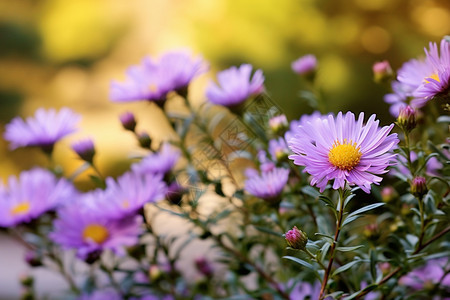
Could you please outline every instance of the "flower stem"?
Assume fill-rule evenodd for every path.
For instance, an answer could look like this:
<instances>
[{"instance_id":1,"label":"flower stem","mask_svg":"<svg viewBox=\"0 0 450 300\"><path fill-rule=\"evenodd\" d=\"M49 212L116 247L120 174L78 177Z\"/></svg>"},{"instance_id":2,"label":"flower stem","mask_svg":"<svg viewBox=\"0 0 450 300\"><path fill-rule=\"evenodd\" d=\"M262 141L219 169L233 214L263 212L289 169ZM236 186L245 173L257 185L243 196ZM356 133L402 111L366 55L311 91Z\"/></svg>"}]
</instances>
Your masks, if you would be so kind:
<instances>
[{"instance_id":1,"label":"flower stem","mask_svg":"<svg viewBox=\"0 0 450 300\"><path fill-rule=\"evenodd\" d=\"M338 240L342 224L344 211L344 198L345 190L341 189L339 189L339 206L338 217L336 223L336 228L334 240L331 246L330 251L330 257L328 265L328 267L326 268L319 296L319 300L323 299L326 289L327 284L332 267L334 259L335 254L335 250Z\"/></svg>"}]
</instances>

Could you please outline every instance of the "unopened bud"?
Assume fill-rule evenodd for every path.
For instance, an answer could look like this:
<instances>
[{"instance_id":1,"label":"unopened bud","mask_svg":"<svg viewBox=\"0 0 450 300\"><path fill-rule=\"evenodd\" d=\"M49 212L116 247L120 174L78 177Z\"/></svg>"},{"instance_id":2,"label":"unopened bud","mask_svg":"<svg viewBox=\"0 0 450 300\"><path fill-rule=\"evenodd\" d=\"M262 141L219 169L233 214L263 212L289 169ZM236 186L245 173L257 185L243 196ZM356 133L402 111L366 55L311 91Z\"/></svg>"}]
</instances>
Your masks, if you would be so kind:
<instances>
[{"instance_id":1,"label":"unopened bud","mask_svg":"<svg viewBox=\"0 0 450 300\"><path fill-rule=\"evenodd\" d=\"M29 288L33 286L34 282L34 278L31 276L27 274L24 274L20 276L20 282L23 287Z\"/></svg>"},{"instance_id":2,"label":"unopened bud","mask_svg":"<svg viewBox=\"0 0 450 300\"><path fill-rule=\"evenodd\" d=\"M416 116L416 112L411 106L407 106L405 107L400 109L398 119L397 117L397 122L398 126L408 133L412 131L416 126L417 124Z\"/></svg>"},{"instance_id":3,"label":"unopened bud","mask_svg":"<svg viewBox=\"0 0 450 300\"><path fill-rule=\"evenodd\" d=\"M315 56L310 54L311 55L306 55L296 60L291 64L292 70L296 73L300 75L305 76L305 78L312 81L314 79L316 71L317 65L317 60Z\"/></svg>"},{"instance_id":4,"label":"unopened bud","mask_svg":"<svg viewBox=\"0 0 450 300\"><path fill-rule=\"evenodd\" d=\"M37 267L42 266L42 258L37 252L33 250L30 250L26 252L25 257L25 261L32 267Z\"/></svg>"},{"instance_id":5,"label":"unopened bud","mask_svg":"<svg viewBox=\"0 0 450 300\"><path fill-rule=\"evenodd\" d=\"M269 127L273 133L281 136L285 133L289 126L289 124L285 115L284 114L282 115L276 116L269 119Z\"/></svg>"},{"instance_id":6,"label":"unopened bud","mask_svg":"<svg viewBox=\"0 0 450 300\"><path fill-rule=\"evenodd\" d=\"M130 112L125 112L119 116L119 118L124 129L134 132L135 130L136 125L136 121L134 115Z\"/></svg>"},{"instance_id":7,"label":"unopened bud","mask_svg":"<svg viewBox=\"0 0 450 300\"><path fill-rule=\"evenodd\" d=\"M150 148L151 144L151 139L149 135L147 133L143 132L138 135L138 140L141 147L146 148Z\"/></svg>"},{"instance_id":8,"label":"unopened bud","mask_svg":"<svg viewBox=\"0 0 450 300\"><path fill-rule=\"evenodd\" d=\"M414 178L413 179L410 186L410 192L415 196L420 199L428 192L428 189L426 184L426 180L424 177L418 176Z\"/></svg>"},{"instance_id":9,"label":"unopened bud","mask_svg":"<svg viewBox=\"0 0 450 300\"><path fill-rule=\"evenodd\" d=\"M299 250L304 250L306 246L308 239L307 234L300 230L295 226L292 229L285 233L285 238L287 243L291 248Z\"/></svg>"},{"instance_id":10,"label":"unopened bud","mask_svg":"<svg viewBox=\"0 0 450 300\"><path fill-rule=\"evenodd\" d=\"M82 160L92 164L93 163L93 159L95 155L95 150L93 142L91 139L84 139L72 144L72 148Z\"/></svg>"},{"instance_id":11,"label":"unopened bud","mask_svg":"<svg viewBox=\"0 0 450 300\"><path fill-rule=\"evenodd\" d=\"M196 259L195 260L195 265L198 271L207 277L211 277L213 274L213 269L210 263L204 257L200 257Z\"/></svg>"},{"instance_id":12,"label":"unopened bud","mask_svg":"<svg viewBox=\"0 0 450 300\"><path fill-rule=\"evenodd\" d=\"M385 82L393 78L393 71L388 61L384 59L384 61L374 63L373 68L372 66L374 76L374 80L375 82L380 83Z\"/></svg>"}]
</instances>

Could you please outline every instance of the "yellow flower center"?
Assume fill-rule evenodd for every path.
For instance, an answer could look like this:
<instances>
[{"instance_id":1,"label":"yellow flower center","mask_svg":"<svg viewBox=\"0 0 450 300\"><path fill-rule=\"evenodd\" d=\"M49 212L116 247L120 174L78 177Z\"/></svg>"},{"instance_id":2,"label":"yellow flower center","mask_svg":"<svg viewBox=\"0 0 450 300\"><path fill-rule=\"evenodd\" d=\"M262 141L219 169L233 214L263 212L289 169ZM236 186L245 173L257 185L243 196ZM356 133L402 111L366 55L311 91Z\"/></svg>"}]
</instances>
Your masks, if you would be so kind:
<instances>
[{"instance_id":1,"label":"yellow flower center","mask_svg":"<svg viewBox=\"0 0 450 300\"><path fill-rule=\"evenodd\" d=\"M425 78L425 83L429 83L431 82L427 79L433 79L439 82L440 82L440 78L439 78L438 74L435 73L431 75L430 76Z\"/></svg>"},{"instance_id":2,"label":"yellow flower center","mask_svg":"<svg viewBox=\"0 0 450 300\"><path fill-rule=\"evenodd\" d=\"M329 162L339 169L349 171L356 167L360 161L362 155L360 151L360 147L357 147L356 144L351 141L348 144L346 139L344 139L344 143L342 145L338 140L334 143L328 154Z\"/></svg>"},{"instance_id":3,"label":"yellow flower center","mask_svg":"<svg viewBox=\"0 0 450 300\"><path fill-rule=\"evenodd\" d=\"M151 83L149 86L150 93L151 92L157 92L158 90L158 88L156 84L155 83Z\"/></svg>"},{"instance_id":4,"label":"yellow flower center","mask_svg":"<svg viewBox=\"0 0 450 300\"><path fill-rule=\"evenodd\" d=\"M90 240L96 242L94 243L100 244L102 243L108 238L109 234L108 230L103 226L98 224L91 224L87 226L86 226L83 231L83 240L86 241Z\"/></svg>"},{"instance_id":5,"label":"yellow flower center","mask_svg":"<svg viewBox=\"0 0 450 300\"><path fill-rule=\"evenodd\" d=\"M16 205L11 209L10 214L14 216L23 214L27 213L30 209L30 203L29 201L25 201Z\"/></svg>"}]
</instances>

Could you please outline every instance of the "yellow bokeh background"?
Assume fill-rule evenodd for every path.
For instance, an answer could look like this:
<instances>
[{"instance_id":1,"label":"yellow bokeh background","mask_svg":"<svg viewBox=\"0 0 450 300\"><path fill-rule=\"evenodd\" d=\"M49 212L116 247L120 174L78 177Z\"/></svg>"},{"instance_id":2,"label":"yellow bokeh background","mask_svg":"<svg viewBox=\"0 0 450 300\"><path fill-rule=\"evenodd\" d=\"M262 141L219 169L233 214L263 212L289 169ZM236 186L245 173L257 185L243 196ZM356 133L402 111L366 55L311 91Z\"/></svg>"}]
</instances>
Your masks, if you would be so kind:
<instances>
[{"instance_id":1,"label":"yellow bokeh background","mask_svg":"<svg viewBox=\"0 0 450 300\"><path fill-rule=\"evenodd\" d=\"M189 0L131 0L127 1L89 0L66 1L62 0L0 0L0 129L16 115L28 117L39 107L69 107L83 115L80 131L62 142L56 149L55 160L69 175L81 164L70 149L70 143L82 137L93 137L98 153L97 162L104 174L117 175L125 169L127 156L140 154L132 136L121 129L117 116L127 109L135 113L139 121L138 130L147 131L157 144L170 133L160 112L147 103L114 104L109 101L109 84L112 79L123 80L128 66L139 63L146 55L157 56L170 49L189 48L196 54L201 54L210 65L210 71L194 82L191 92L194 103L205 102L204 87L218 70L248 62L265 72L267 91L292 120L312 111L296 94L304 85L290 69L290 62L305 54L314 53L319 59L318 83L323 88L330 111L349 110L378 114L384 122L392 121L387 112L388 106L382 100L383 94L388 92L388 87L378 86L371 81L371 65L376 61L388 59L394 68L399 68L404 61L422 54L429 41L437 42L445 35L450 33L450 1L396 0ZM0 177L4 179L39 164L48 165L46 158L34 149L19 149L9 153L6 141L0 141Z\"/></svg>"}]
</instances>

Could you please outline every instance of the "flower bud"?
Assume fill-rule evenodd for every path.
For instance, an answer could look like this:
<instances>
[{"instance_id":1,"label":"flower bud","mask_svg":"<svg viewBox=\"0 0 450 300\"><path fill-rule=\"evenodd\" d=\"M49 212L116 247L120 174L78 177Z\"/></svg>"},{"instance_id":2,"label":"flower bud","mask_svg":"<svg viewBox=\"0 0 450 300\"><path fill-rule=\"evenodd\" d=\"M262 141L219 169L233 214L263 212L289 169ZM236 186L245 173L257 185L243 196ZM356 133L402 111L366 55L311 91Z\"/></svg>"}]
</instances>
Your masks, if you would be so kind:
<instances>
[{"instance_id":1,"label":"flower bud","mask_svg":"<svg viewBox=\"0 0 450 300\"><path fill-rule=\"evenodd\" d=\"M269 119L269 127L273 133L281 136L284 134L289 127L289 124L285 115L284 114L282 115L276 116Z\"/></svg>"},{"instance_id":2,"label":"flower bud","mask_svg":"<svg viewBox=\"0 0 450 300\"><path fill-rule=\"evenodd\" d=\"M211 277L213 274L213 269L210 263L204 257L200 257L196 259L195 260L195 265L198 271L202 274L207 277Z\"/></svg>"},{"instance_id":3,"label":"flower bud","mask_svg":"<svg viewBox=\"0 0 450 300\"><path fill-rule=\"evenodd\" d=\"M138 135L138 140L141 147L146 148L150 148L151 144L151 139L149 135L147 133L143 132Z\"/></svg>"},{"instance_id":4,"label":"flower bud","mask_svg":"<svg viewBox=\"0 0 450 300\"><path fill-rule=\"evenodd\" d=\"M416 126L417 125L416 116L416 112L412 107L408 106L405 107L400 109L398 119L397 117L397 122L398 126L408 133L412 131Z\"/></svg>"},{"instance_id":5,"label":"flower bud","mask_svg":"<svg viewBox=\"0 0 450 300\"><path fill-rule=\"evenodd\" d=\"M315 76L317 65L317 60L315 56L313 55L306 55L302 57L301 57L293 62L292 62L291 66L293 71L298 74L304 76L309 80L313 80Z\"/></svg>"},{"instance_id":6,"label":"flower bud","mask_svg":"<svg viewBox=\"0 0 450 300\"><path fill-rule=\"evenodd\" d=\"M383 202L387 203L391 201L397 197L398 195L395 189L391 186L386 186L388 187L384 187L381 191L381 197Z\"/></svg>"},{"instance_id":7,"label":"flower bud","mask_svg":"<svg viewBox=\"0 0 450 300\"><path fill-rule=\"evenodd\" d=\"M389 80L393 77L393 71L388 61L384 59L384 61L374 63L373 68L372 66L374 76L374 80L375 82L380 83L385 82Z\"/></svg>"},{"instance_id":8,"label":"flower bud","mask_svg":"<svg viewBox=\"0 0 450 300\"><path fill-rule=\"evenodd\" d=\"M295 226L292 229L285 233L285 238L287 243L291 248L299 250L304 250L306 246L308 239L307 234L300 230Z\"/></svg>"},{"instance_id":9,"label":"flower bud","mask_svg":"<svg viewBox=\"0 0 450 300\"><path fill-rule=\"evenodd\" d=\"M26 274L22 274L19 279L22 286L25 287L29 288L33 286L34 282L34 278L30 275Z\"/></svg>"},{"instance_id":10,"label":"flower bud","mask_svg":"<svg viewBox=\"0 0 450 300\"><path fill-rule=\"evenodd\" d=\"M28 251L27 251L25 255L25 259L26 263L32 267L37 267L42 266L42 258L36 251L30 250Z\"/></svg>"},{"instance_id":11,"label":"flower bud","mask_svg":"<svg viewBox=\"0 0 450 300\"><path fill-rule=\"evenodd\" d=\"M418 176L414 178L413 179L410 186L410 192L415 196L420 199L425 195L428 191L425 178L420 176Z\"/></svg>"},{"instance_id":12,"label":"flower bud","mask_svg":"<svg viewBox=\"0 0 450 300\"><path fill-rule=\"evenodd\" d=\"M134 132L135 130L136 125L136 121L134 115L130 112L126 112L122 114L119 117L120 120L124 129Z\"/></svg>"},{"instance_id":13,"label":"flower bud","mask_svg":"<svg viewBox=\"0 0 450 300\"><path fill-rule=\"evenodd\" d=\"M148 272L149 274L149 278L152 280L150 281L155 281L161 278L162 272L158 265L151 265Z\"/></svg>"},{"instance_id":14,"label":"flower bud","mask_svg":"<svg viewBox=\"0 0 450 300\"><path fill-rule=\"evenodd\" d=\"M92 164L93 163L93 159L95 155L95 150L93 142L91 139L84 139L72 144L72 148L82 160Z\"/></svg>"}]
</instances>

